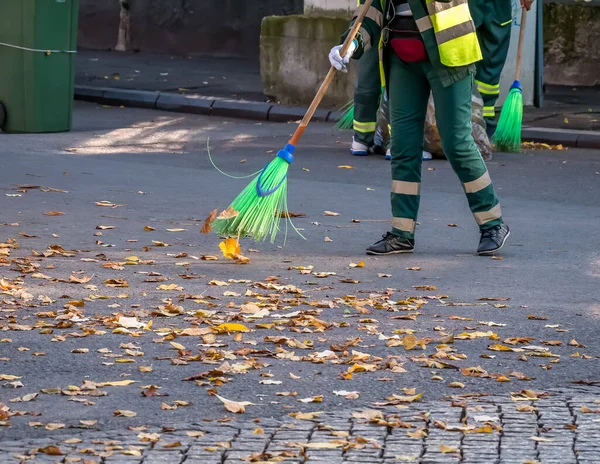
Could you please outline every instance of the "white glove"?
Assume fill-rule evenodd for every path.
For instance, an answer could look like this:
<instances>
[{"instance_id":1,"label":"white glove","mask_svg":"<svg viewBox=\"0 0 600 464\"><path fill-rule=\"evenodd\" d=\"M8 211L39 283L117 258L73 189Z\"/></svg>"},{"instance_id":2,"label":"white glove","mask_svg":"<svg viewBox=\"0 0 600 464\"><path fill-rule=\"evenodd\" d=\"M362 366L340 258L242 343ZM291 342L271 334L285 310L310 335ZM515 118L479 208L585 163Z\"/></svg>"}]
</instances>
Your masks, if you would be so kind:
<instances>
[{"instance_id":1,"label":"white glove","mask_svg":"<svg viewBox=\"0 0 600 464\"><path fill-rule=\"evenodd\" d=\"M343 57L340 55L341 45L338 45L332 48L329 55L329 60L332 66L336 68L339 71L346 72L348 71L347 66L355 51L357 47L357 42L353 39L345 56Z\"/></svg>"}]
</instances>

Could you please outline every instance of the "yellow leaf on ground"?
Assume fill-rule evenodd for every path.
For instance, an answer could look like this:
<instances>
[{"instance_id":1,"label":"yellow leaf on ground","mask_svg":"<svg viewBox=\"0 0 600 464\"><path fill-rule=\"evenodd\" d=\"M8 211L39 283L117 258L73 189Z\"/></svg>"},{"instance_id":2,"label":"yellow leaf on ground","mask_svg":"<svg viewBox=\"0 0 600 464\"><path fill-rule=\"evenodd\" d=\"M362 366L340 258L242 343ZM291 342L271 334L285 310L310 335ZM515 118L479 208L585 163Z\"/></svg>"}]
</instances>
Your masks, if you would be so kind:
<instances>
[{"instance_id":1,"label":"yellow leaf on ground","mask_svg":"<svg viewBox=\"0 0 600 464\"><path fill-rule=\"evenodd\" d=\"M322 394L317 396L300 399L296 400L303 403L321 403L323 402L323 398Z\"/></svg>"},{"instance_id":2,"label":"yellow leaf on ground","mask_svg":"<svg viewBox=\"0 0 600 464\"><path fill-rule=\"evenodd\" d=\"M452 382L448 384L448 387L453 388L465 388L465 385L463 383L459 382Z\"/></svg>"},{"instance_id":3,"label":"yellow leaf on ground","mask_svg":"<svg viewBox=\"0 0 600 464\"><path fill-rule=\"evenodd\" d=\"M404 346L406 350L412 350L417 344L417 338L413 335L407 335L402 339L402 343Z\"/></svg>"},{"instance_id":4,"label":"yellow leaf on ground","mask_svg":"<svg viewBox=\"0 0 600 464\"><path fill-rule=\"evenodd\" d=\"M423 393L420 393L420 394L408 396L396 395L392 395L393 399L396 401L406 403L411 403L419 400L423 395Z\"/></svg>"},{"instance_id":5,"label":"yellow leaf on ground","mask_svg":"<svg viewBox=\"0 0 600 464\"><path fill-rule=\"evenodd\" d=\"M127 410L118 410L114 412L114 415L118 417L133 417L137 416L137 413L133 411Z\"/></svg>"},{"instance_id":6,"label":"yellow leaf on ground","mask_svg":"<svg viewBox=\"0 0 600 464\"><path fill-rule=\"evenodd\" d=\"M324 412L318 411L320 412L301 413L299 412L295 413L291 413L290 416L294 417L298 420L313 420L319 418L319 416Z\"/></svg>"},{"instance_id":7,"label":"yellow leaf on ground","mask_svg":"<svg viewBox=\"0 0 600 464\"><path fill-rule=\"evenodd\" d=\"M96 385L97 387L118 386L127 386L137 382L133 380L123 380L121 381L113 381L98 383Z\"/></svg>"},{"instance_id":8,"label":"yellow leaf on ground","mask_svg":"<svg viewBox=\"0 0 600 464\"><path fill-rule=\"evenodd\" d=\"M348 165L341 165L339 166L338 167L338 168L343 169L352 169L355 167Z\"/></svg>"},{"instance_id":9,"label":"yellow leaf on ground","mask_svg":"<svg viewBox=\"0 0 600 464\"><path fill-rule=\"evenodd\" d=\"M455 453L459 451L457 448L453 447L443 444L441 444L440 447L440 451L443 453Z\"/></svg>"},{"instance_id":10,"label":"yellow leaf on ground","mask_svg":"<svg viewBox=\"0 0 600 464\"><path fill-rule=\"evenodd\" d=\"M214 327L212 329L218 333L235 332L246 332L250 331L250 329L244 325L239 323L223 323L218 326Z\"/></svg>"},{"instance_id":11,"label":"yellow leaf on ground","mask_svg":"<svg viewBox=\"0 0 600 464\"><path fill-rule=\"evenodd\" d=\"M239 255L241 250L239 242L234 238L229 238L220 243L219 246L225 258L230 259L236 259L236 256Z\"/></svg>"},{"instance_id":12,"label":"yellow leaf on ground","mask_svg":"<svg viewBox=\"0 0 600 464\"><path fill-rule=\"evenodd\" d=\"M253 403L245 401L243 402L238 402L229 400L218 395L215 395L224 405L227 410L233 413L245 413L245 407L249 405L253 405Z\"/></svg>"},{"instance_id":13,"label":"yellow leaf on ground","mask_svg":"<svg viewBox=\"0 0 600 464\"><path fill-rule=\"evenodd\" d=\"M366 409L362 411L356 411L352 413L352 417L356 419L363 419L370 420L383 419L383 414L381 411L377 410L370 409Z\"/></svg>"},{"instance_id":14,"label":"yellow leaf on ground","mask_svg":"<svg viewBox=\"0 0 600 464\"><path fill-rule=\"evenodd\" d=\"M50 211L43 214L46 216L58 216L66 214L64 212L54 211Z\"/></svg>"}]
</instances>

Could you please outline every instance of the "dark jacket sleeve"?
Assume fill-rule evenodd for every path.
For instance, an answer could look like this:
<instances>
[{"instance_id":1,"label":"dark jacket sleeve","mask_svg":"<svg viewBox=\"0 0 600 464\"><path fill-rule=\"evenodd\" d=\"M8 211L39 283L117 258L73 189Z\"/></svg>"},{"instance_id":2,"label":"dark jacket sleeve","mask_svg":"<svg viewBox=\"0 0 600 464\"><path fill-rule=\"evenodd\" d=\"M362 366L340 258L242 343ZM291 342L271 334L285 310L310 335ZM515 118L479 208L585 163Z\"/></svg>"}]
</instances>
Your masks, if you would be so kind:
<instances>
[{"instance_id":1,"label":"dark jacket sleeve","mask_svg":"<svg viewBox=\"0 0 600 464\"><path fill-rule=\"evenodd\" d=\"M384 9L389 0L374 0L371 7L369 9L356 38L358 46L353 56L354 59L359 59L366 50L373 46L377 47L379 43L384 22ZM360 9L366 0L360 0L360 5L355 13L348 29L341 38L340 44L345 40L357 17Z\"/></svg>"}]
</instances>

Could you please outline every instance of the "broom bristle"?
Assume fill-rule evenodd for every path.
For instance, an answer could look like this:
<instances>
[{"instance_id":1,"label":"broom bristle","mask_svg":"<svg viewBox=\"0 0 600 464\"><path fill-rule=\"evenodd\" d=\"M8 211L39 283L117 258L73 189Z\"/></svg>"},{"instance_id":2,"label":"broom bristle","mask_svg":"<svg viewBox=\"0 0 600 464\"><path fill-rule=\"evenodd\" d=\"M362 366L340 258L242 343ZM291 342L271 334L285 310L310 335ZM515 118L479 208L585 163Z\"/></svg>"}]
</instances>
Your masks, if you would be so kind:
<instances>
[{"instance_id":1,"label":"broom bristle","mask_svg":"<svg viewBox=\"0 0 600 464\"><path fill-rule=\"evenodd\" d=\"M493 142L498 150L504 152L521 152L521 138L523 111L523 97L520 85L513 84L502 109L497 128L493 137Z\"/></svg>"},{"instance_id":2,"label":"broom bristle","mask_svg":"<svg viewBox=\"0 0 600 464\"><path fill-rule=\"evenodd\" d=\"M340 111L344 112L342 118L336 123L335 127L339 129L346 130L353 128L354 114L354 101L352 100L343 107L342 107Z\"/></svg>"},{"instance_id":3,"label":"broom bristle","mask_svg":"<svg viewBox=\"0 0 600 464\"><path fill-rule=\"evenodd\" d=\"M268 164L262 172L251 182L246 187L231 204L232 208L240 214L230 219L219 219L215 220L213 228L216 233L223 236L242 237L251 237L260 242L270 235L272 243L279 230L279 223L282 216L287 217L287 174L290 163L286 160L278 156ZM263 193L259 196L258 185Z\"/></svg>"}]
</instances>

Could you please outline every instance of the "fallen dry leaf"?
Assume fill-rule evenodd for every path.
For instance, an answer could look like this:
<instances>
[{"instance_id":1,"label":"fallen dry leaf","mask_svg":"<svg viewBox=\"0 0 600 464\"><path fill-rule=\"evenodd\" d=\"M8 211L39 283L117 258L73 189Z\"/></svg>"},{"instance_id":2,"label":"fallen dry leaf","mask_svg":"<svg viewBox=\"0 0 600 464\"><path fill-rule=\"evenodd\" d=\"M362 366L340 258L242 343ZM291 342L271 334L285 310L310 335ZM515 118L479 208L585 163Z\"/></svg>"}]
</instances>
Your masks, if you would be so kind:
<instances>
[{"instance_id":1,"label":"fallen dry leaf","mask_svg":"<svg viewBox=\"0 0 600 464\"><path fill-rule=\"evenodd\" d=\"M103 200L102 201L96 202L94 203L98 206L104 207L108 207L115 208L124 206L126 205L120 204L116 204L109 201Z\"/></svg>"},{"instance_id":2,"label":"fallen dry leaf","mask_svg":"<svg viewBox=\"0 0 600 464\"><path fill-rule=\"evenodd\" d=\"M255 404L247 401L239 402L229 400L218 395L215 395L224 405L227 410L231 412L236 414L245 412L245 407L251 405Z\"/></svg>"},{"instance_id":3,"label":"fallen dry leaf","mask_svg":"<svg viewBox=\"0 0 600 464\"><path fill-rule=\"evenodd\" d=\"M38 452L52 456L61 456L65 454L56 446L50 445L52 446L47 446L43 448L38 448Z\"/></svg>"},{"instance_id":4,"label":"fallen dry leaf","mask_svg":"<svg viewBox=\"0 0 600 464\"><path fill-rule=\"evenodd\" d=\"M441 444L440 447L440 451L443 453L457 453L459 450L457 448L453 447L443 444Z\"/></svg>"},{"instance_id":5,"label":"fallen dry leaf","mask_svg":"<svg viewBox=\"0 0 600 464\"><path fill-rule=\"evenodd\" d=\"M43 214L46 216L58 216L66 214L64 212L56 211L50 211Z\"/></svg>"},{"instance_id":6,"label":"fallen dry leaf","mask_svg":"<svg viewBox=\"0 0 600 464\"><path fill-rule=\"evenodd\" d=\"M212 230L212 225L217 217L218 211L217 209L214 209L205 220L203 225L200 231L203 234L207 234L211 232Z\"/></svg>"},{"instance_id":7,"label":"fallen dry leaf","mask_svg":"<svg viewBox=\"0 0 600 464\"><path fill-rule=\"evenodd\" d=\"M243 324L235 323L223 323L218 326L214 327L213 328L214 331L218 333L237 332L247 332L251 330Z\"/></svg>"},{"instance_id":8,"label":"fallen dry leaf","mask_svg":"<svg viewBox=\"0 0 600 464\"><path fill-rule=\"evenodd\" d=\"M223 220L227 220L238 216L239 212L235 210L230 206L225 210L220 213L216 219Z\"/></svg>"},{"instance_id":9,"label":"fallen dry leaf","mask_svg":"<svg viewBox=\"0 0 600 464\"><path fill-rule=\"evenodd\" d=\"M118 417L133 417L137 416L137 413L133 411L127 410L118 410L114 412L114 415Z\"/></svg>"}]
</instances>

